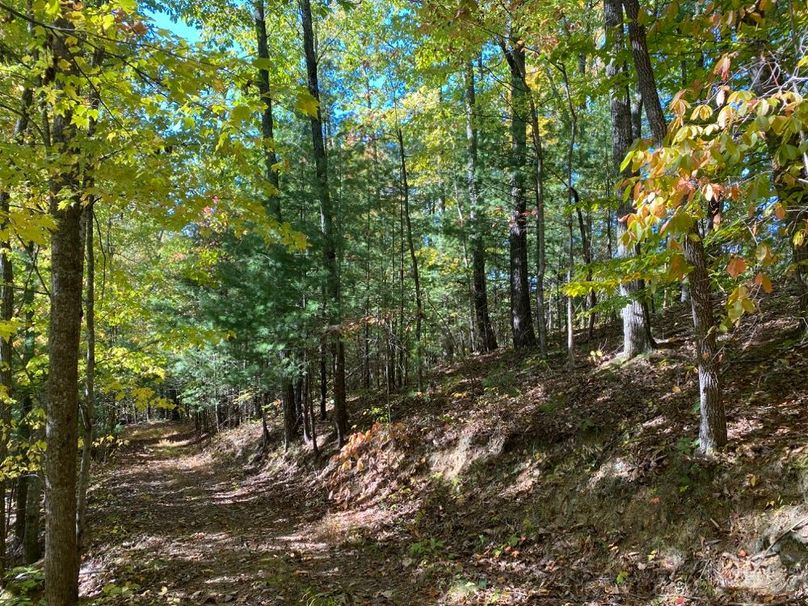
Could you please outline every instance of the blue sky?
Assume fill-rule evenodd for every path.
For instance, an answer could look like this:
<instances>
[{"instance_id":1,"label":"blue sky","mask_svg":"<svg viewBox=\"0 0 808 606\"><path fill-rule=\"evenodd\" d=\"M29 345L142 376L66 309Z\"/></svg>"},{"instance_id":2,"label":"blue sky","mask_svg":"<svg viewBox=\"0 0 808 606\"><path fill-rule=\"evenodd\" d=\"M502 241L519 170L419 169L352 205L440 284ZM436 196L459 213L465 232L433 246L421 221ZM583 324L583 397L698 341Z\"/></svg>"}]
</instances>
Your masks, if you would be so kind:
<instances>
[{"instance_id":1,"label":"blue sky","mask_svg":"<svg viewBox=\"0 0 808 606\"><path fill-rule=\"evenodd\" d=\"M148 16L152 18L157 27L168 30L192 43L200 40L200 32L195 28L182 21L173 21L171 17L166 13L162 12L145 11Z\"/></svg>"}]
</instances>

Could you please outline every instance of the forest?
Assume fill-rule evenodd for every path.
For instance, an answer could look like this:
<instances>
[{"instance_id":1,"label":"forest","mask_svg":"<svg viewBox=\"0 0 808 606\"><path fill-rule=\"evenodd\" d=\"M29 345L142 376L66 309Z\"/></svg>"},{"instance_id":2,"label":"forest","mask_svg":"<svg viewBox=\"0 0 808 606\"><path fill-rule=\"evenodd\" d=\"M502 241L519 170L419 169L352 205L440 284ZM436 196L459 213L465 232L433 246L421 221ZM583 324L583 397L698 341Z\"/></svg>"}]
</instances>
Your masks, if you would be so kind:
<instances>
[{"instance_id":1,"label":"forest","mask_svg":"<svg viewBox=\"0 0 808 606\"><path fill-rule=\"evenodd\" d=\"M808 604L808 105L808 6L792 0L0 0L0 603L11 606L144 605L477 605L640 606Z\"/></svg>"}]
</instances>

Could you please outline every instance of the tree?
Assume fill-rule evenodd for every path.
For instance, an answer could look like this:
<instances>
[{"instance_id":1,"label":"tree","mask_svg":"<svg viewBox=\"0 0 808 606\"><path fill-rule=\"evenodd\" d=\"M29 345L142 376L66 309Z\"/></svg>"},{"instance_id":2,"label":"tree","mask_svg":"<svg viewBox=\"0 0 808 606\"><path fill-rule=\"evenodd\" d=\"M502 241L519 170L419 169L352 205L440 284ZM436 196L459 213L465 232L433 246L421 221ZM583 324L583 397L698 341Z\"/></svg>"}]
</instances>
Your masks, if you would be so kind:
<instances>
[{"instance_id":1,"label":"tree","mask_svg":"<svg viewBox=\"0 0 808 606\"><path fill-rule=\"evenodd\" d=\"M511 212L509 230L510 256L510 266L511 324L514 346L517 350L536 346L532 322L528 273L528 251L526 225L526 203L523 171L526 159L526 119L528 104L528 93L524 80L525 49L522 41L512 34L507 40L500 40L500 45L507 61L510 73L510 118L511 152L509 160L509 180L511 199Z\"/></svg>"},{"instance_id":2,"label":"tree","mask_svg":"<svg viewBox=\"0 0 808 606\"><path fill-rule=\"evenodd\" d=\"M634 139L632 131L632 119L625 65L619 58L624 47L623 18L623 10L620 0L604 0L604 14L606 33L606 45L610 53L609 61L606 67L606 75L610 80L610 109L612 125L612 158L616 176L628 177L628 173L619 169ZM623 329L623 353L627 360L650 349L645 318L641 303L637 298L639 286L637 281L621 282L619 294L629 300L622 309ZM634 251L625 245L623 235L626 231L627 218L633 209L629 201L625 201L622 189L618 188L618 199L620 203L617 215L617 222L618 258L629 258L634 256Z\"/></svg>"},{"instance_id":3,"label":"tree","mask_svg":"<svg viewBox=\"0 0 808 606\"><path fill-rule=\"evenodd\" d=\"M341 446L347 438L348 429L348 419L346 403L345 364L345 350L341 330L341 295L334 216L329 189L327 160L323 132L318 75L318 64L314 43L314 33L310 0L300 0L300 6L303 28L304 55L307 74L308 92L317 104L316 113L310 117L310 121L316 177L316 190L320 205L321 229L323 258L326 275L324 295L328 299L326 303L329 323L328 331L332 342L335 360L334 389L334 419L338 442Z\"/></svg>"},{"instance_id":4,"label":"tree","mask_svg":"<svg viewBox=\"0 0 808 606\"><path fill-rule=\"evenodd\" d=\"M470 223L473 277L473 291L478 347L480 351L491 352L497 348L496 337L489 317L484 243L483 236L484 215L480 206L477 171L478 155L478 139L476 109L476 96L473 65L469 61L464 66L466 126L467 158L466 168L467 188L470 211L469 219Z\"/></svg>"}]
</instances>

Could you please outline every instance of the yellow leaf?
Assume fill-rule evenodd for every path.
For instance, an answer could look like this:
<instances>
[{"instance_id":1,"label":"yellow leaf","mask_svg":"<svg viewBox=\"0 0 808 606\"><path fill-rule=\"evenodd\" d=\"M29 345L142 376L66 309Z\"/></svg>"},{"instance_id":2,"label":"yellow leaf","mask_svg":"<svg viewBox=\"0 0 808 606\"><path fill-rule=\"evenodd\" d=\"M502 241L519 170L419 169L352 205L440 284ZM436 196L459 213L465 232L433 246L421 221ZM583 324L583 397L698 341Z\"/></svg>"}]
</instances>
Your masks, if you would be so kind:
<instances>
[{"instance_id":1,"label":"yellow leaf","mask_svg":"<svg viewBox=\"0 0 808 606\"><path fill-rule=\"evenodd\" d=\"M755 284L759 286L767 293L771 293L773 289L771 281L766 275L759 271L755 278Z\"/></svg>"}]
</instances>

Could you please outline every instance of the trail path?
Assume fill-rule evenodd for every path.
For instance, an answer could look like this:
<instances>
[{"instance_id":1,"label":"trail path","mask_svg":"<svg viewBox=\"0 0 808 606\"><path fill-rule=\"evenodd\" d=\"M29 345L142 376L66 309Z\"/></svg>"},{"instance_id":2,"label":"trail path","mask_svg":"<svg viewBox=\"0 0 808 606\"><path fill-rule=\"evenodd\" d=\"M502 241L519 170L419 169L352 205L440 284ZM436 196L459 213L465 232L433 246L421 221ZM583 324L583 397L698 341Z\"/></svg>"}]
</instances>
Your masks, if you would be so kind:
<instances>
[{"instance_id":1,"label":"trail path","mask_svg":"<svg viewBox=\"0 0 808 606\"><path fill-rule=\"evenodd\" d=\"M224 603L258 605L297 604L384 604L411 603L394 597L397 579L385 562L392 562L382 547L368 542L347 543L330 528L324 496L289 479L264 474L246 475L239 463L221 463L202 450L186 428L174 425L154 425L134 430L129 448L102 472L92 498L92 539L81 572L82 595L101 596L103 602L127 604L207 604Z\"/></svg>"}]
</instances>

